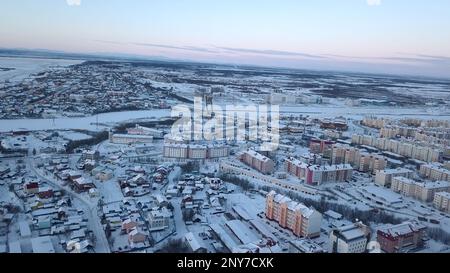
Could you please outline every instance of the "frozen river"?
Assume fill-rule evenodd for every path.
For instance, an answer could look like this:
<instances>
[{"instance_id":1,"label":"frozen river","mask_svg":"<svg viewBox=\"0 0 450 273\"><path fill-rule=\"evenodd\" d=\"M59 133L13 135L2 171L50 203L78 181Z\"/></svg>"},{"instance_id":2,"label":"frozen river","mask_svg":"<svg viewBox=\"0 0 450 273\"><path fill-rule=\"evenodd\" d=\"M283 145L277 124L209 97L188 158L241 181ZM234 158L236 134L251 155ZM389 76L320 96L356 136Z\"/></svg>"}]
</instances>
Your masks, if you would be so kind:
<instances>
[{"instance_id":1,"label":"frozen river","mask_svg":"<svg viewBox=\"0 0 450 273\"><path fill-rule=\"evenodd\" d=\"M22 119L0 120L0 132L5 132L21 130L43 130L74 129L99 130L103 129L105 124L109 126L115 123L130 122L141 119L157 119L163 117L169 117L171 113L169 109L157 109L155 110L131 111L106 113L87 117L83 117L46 119ZM280 110L284 115L295 114L300 114L318 117L330 117L343 116L348 118L361 119L367 115L383 116L397 118L412 117L426 119L442 119L446 120L450 119L450 111L442 109L419 108L385 107L346 107L328 106L324 105L322 106L281 106Z\"/></svg>"},{"instance_id":2,"label":"frozen river","mask_svg":"<svg viewBox=\"0 0 450 273\"><path fill-rule=\"evenodd\" d=\"M101 124L109 124L129 121L129 120L158 118L168 116L170 115L170 110L165 109L159 110L136 111L116 112L107 113L86 117L65 118L45 119L22 119L0 120L0 132L5 132L23 130L46 130L69 129L80 129L93 130L93 131L104 128ZM99 125L97 127L97 121Z\"/></svg>"}]
</instances>

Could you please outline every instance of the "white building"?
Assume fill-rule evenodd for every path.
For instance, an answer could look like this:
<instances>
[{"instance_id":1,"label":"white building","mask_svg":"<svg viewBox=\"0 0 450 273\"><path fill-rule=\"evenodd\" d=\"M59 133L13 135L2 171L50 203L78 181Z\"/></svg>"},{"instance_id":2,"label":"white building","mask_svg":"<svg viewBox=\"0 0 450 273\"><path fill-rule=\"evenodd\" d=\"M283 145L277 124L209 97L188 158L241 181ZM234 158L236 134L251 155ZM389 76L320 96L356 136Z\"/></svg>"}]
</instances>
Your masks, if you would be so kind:
<instances>
[{"instance_id":1,"label":"white building","mask_svg":"<svg viewBox=\"0 0 450 273\"><path fill-rule=\"evenodd\" d=\"M110 142L116 144L125 144L144 143L152 143L153 141L153 137L151 136L145 135L141 135L121 134L110 134Z\"/></svg>"},{"instance_id":2,"label":"white building","mask_svg":"<svg viewBox=\"0 0 450 273\"><path fill-rule=\"evenodd\" d=\"M414 172L410 170L403 168L400 168L396 169L390 169L380 170L376 172L375 177L375 183L381 186L390 186L392 181L393 176L394 177L401 176L403 177L410 178L413 176Z\"/></svg>"},{"instance_id":3,"label":"white building","mask_svg":"<svg viewBox=\"0 0 450 273\"><path fill-rule=\"evenodd\" d=\"M331 231L330 233L329 252L334 253L363 253L365 252L368 240L369 231L368 227L361 223L355 223L353 224L337 228Z\"/></svg>"}]
</instances>

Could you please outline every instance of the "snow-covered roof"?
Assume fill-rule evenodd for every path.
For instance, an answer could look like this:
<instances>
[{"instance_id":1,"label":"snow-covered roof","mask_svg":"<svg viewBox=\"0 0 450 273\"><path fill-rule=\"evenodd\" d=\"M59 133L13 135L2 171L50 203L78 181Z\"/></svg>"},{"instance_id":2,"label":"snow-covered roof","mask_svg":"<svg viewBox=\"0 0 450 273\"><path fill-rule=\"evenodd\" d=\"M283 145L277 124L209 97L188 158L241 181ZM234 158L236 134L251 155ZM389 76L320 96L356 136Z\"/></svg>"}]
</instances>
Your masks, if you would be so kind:
<instances>
[{"instance_id":1,"label":"snow-covered roof","mask_svg":"<svg viewBox=\"0 0 450 273\"><path fill-rule=\"evenodd\" d=\"M43 236L45 237L40 237L32 238L31 241L33 252L34 253L55 253L55 252L52 241L50 236Z\"/></svg>"},{"instance_id":2,"label":"snow-covered roof","mask_svg":"<svg viewBox=\"0 0 450 273\"><path fill-rule=\"evenodd\" d=\"M187 244L188 244L191 249L191 250L195 252L201 248L204 248L201 244L199 240L196 238L192 232L190 232L185 234L185 240Z\"/></svg>"},{"instance_id":3,"label":"snow-covered roof","mask_svg":"<svg viewBox=\"0 0 450 273\"><path fill-rule=\"evenodd\" d=\"M210 225L211 228L217 235L226 247L231 251L238 245L232 238L218 223L215 223Z\"/></svg>"},{"instance_id":4,"label":"snow-covered roof","mask_svg":"<svg viewBox=\"0 0 450 273\"><path fill-rule=\"evenodd\" d=\"M426 228L427 227L423 225L416 222L406 222L396 225L391 225L380 228L379 231L394 237L407 235L413 232L416 232Z\"/></svg>"}]
</instances>

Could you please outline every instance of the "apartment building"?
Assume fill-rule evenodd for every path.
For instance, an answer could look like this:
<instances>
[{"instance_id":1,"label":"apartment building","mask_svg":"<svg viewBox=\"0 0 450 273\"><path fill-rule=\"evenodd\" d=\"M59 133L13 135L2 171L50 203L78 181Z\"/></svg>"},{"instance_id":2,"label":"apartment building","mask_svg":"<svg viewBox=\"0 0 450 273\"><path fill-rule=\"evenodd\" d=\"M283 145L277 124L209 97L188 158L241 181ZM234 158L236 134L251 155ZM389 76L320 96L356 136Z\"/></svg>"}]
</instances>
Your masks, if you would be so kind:
<instances>
[{"instance_id":1,"label":"apartment building","mask_svg":"<svg viewBox=\"0 0 450 273\"><path fill-rule=\"evenodd\" d=\"M444 192L436 192L435 194L433 204L434 202L434 207L440 210L445 212L450 213L450 193L446 191Z\"/></svg>"},{"instance_id":2,"label":"apartment building","mask_svg":"<svg viewBox=\"0 0 450 273\"><path fill-rule=\"evenodd\" d=\"M273 172L274 171L275 163L269 158L253 150L248 150L246 151L240 155L240 160L244 163L253 168L264 174L268 174Z\"/></svg>"},{"instance_id":3,"label":"apartment building","mask_svg":"<svg viewBox=\"0 0 450 273\"><path fill-rule=\"evenodd\" d=\"M170 143L165 143L163 147L163 157L167 158L178 159L188 159L197 160L212 159L216 159L229 156L229 147L225 145L198 145L192 144Z\"/></svg>"},{"instance_id":4,"label":"apartment building","mask_svg":"<svg viewBox=\"0 0 450 273\"><path fill-rule=\"evenodd\" d=\"M136 125L136 126L132 128L128 128L127 131L128 134L137 135L149 135L154 137L155 138L162 138L164 137L164 133L163 131L151 128L144 127L137 124Z\"/></svg>"},{"instance_id":5,"label":"apartment building","mask_svg":"<svg viewBox=\"0 0 450 273\"><path fill-rule=\"evenodd\" d=\"M306 175L306 171L307 169L310 165L298 159L290 157L285 160L285 171L301 179L305 179Z\"/></svg>"},{"instance_id":6,"label":"apartment building","mask_svg":"<svg viewBox=\"0 0 450 273\"><path fill-rule=\"evenodd\" d=\"M335 143L334 141L328 140L316 139L312 139L311 138L309 147L311 152L316 154L323 153L325 157L327 157L331 156L331 151L332 147Z\"/></svg>"},{"instance_id":7,"label":"apartment building","mask_svg":"<svg viewBox=\"0 0 450 273\"><path fill-rule=\"evenodd\" d=\"M337 144L332 147L332 153L331 160L332 164L353 164L355 160L355 156L357 151L360 149L346 145Z\"/></svg>"},{"instance_id":8,"label":"apartment building","mask_svg":"<svg viewBox=\"0 0 450 273\"><path fill-rule=\"evenodd\" d=\"M352 166L348 164L330 165L318 166L320 165L310 165L297 159L291 157L285 160L285 171L301 179L305 180L306 183L312 185L319 185L323 183L332 182L341 182L348 181L351 179L353 172Z\"/></svg>"},{"instance_id":9,"label":"apartment building","mask_svg":"<svg viewBox=\"0 0 450 273\"><path fill-rule=\"evenodd\" d=\"M163 149L163 157L168 158L182 158L187 159L188 157L188 145L184 144L164 144Z\"/></svg>"},{"instance_id":10,"label":"apartment building","mask_svg":"<svg viewBox=\"0 0 450 273\"><path fill-rule=\"evenodd\" d=\"M352 224L336 228L330 232L329 240L329 252L334 253L364 253L366 250L367 244L370 237L370 229L365 225L361 222L357 222Z\"/></svg>"},{"instance_id":11,"label":"apartment building","mask_svg":"<svg viewBox=\"0 0 450 273\"><path fill-rule=\"evenodd\" d=\"M402 168L399 168L395 169L390 169L380 170L375 172L375 183L381 186L383 186L390 187L391 185L392 178L394 177L403 176L401 177L411 178L414 174L414 172L410 170Z\"/></svg>"},{"instance_id":12,"label":"apartment building","mask_svg":"<svg viewBox=\"0 0 450 273\"><path fill-rule=\"evenodd\" d=\"M370 127L379 129L384 127L385 126L389 123L389 120L383 118L371 117L365 117L361 122L362 125Z\"/></svg>"},{"instance_id":13,"label":"apartment building","mask_svg":"<svg viewBox=\"0 0 450 273\"><path fill-rule=\"evenodd\" d=\"M441 181L450 181L450 170L446 169L443 164L437 163L431 163L427 164L420 165L420 169L419 173L424 177L434 181L438 180Z\"/></svg>"},{"instance_id":14,"label":"apartment building","mask_svg":"<svg viewBox=\"0 0 450 273\"><path fill-rule=\"evenodd\" d=\"M128 144L147 143L152 143L153 141L153 137L148 135L141 135L121 134L112 134L110 133L109 139L111 143L118 144Z\"/></svg>"},{"instance_id":15,"label":"apartment building","mask_svg":"<svg viewBox=\"0 0 450 273\"><path fill-rule=\"evenodd\" d=\"M380 245L381 249L385 252L390 253L396 253L403 252L407 249L410 249L422 246L423 244L423 240L426 230L426 226L414 221L410 222L405 222L401 224L395 225L388 225L377 230L377 240Z\"/></svg>"},{"instance_id":16,"label":"apartment building","mask_svg":"<svg viewBox=\"0 0 450 273\"><path fill-rule=\"evenodd\" d=\"M370 172L374 173L378 170L382 170L386 168L387 164L387 160L384 156L376 154L366 152L355 147L352 147L348 145L343 145L337 144L332 147L331 160L332 164L350 164L357 170L363 172Z\"/></svg>"},{"instance_id":17,"label":"apartment building","mask_svg":"<svg viewBox=\"0 0 450 273\"><path fill-rule=\"evenodd\" d=\"M450 182L443 181L431 182L417 182L411 179L403 177L393 177L392 182L391 189L396 192L408 197L412 197L424 202L430 202L434 200L435 193L440 192L450 192Z\"/></svg>"},{"instance_id":18,"label":"apartment building","mask_svg":"<svg viewBox=\"0 0 450 273\"><path fill-rule=\"evenodd\" d=\"M369 172L374 173L377 171L385 169L387 165L387 160L385 156L364 152L360 151L357 151L355 155L355 159L353 165L358 171L363 172Z\"/></svg>"},{"instance_id":19,"label":"apartment building","mask_svg":"<svg viewBox=\"0 0 450 273\"><path fill-rule=\"evenodd\" d=\"M305 182L310 185L320 185L324 183L331 182L341 182L350 181L352 177L353 173L353 167L348 164L343 164L339 165L318 166L316 165L310 166L306 169L306 173Z\"/></svg>"},{"instance_id":20,"label":"apartment building","mask_svg":"<svg viewBox=\"0 0 450 273\"><path fill-rule=\"evenodd\" d=\"M394 153L413 159L421 160L427 162L436 162L440 160L443 155L443 149L436 146L428 143L416 142L412 142L406 139L402 139L402 141L386 138L380 138L372 136L364 135L356 135L356 134L352 136L352 143L359 145L365 145L372 146L378 149Z\"/></svg>"},{"instance_id":21,"label":"apartment building","mask_svg":"<svg viewBox=\"0 0 450 273\"><path fill-rule=\"evenodd\" d=\"M307 208L304 204L293 201L290 198L272 191L266 196L266 209L265 213L267 218L278 222L281 227L289 229L296 235L308 238L312 238L320 236L322 217L321 213L320 213L313 208Z\"/></svg>"}]
</instances>

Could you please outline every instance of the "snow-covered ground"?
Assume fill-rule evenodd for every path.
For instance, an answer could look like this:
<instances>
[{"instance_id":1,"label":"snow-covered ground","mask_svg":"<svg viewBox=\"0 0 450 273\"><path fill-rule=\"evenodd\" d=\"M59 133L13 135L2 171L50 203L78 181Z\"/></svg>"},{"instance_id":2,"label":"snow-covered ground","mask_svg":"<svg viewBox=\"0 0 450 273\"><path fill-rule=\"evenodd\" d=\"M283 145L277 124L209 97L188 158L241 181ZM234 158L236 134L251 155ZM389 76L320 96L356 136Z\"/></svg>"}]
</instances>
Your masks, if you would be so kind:
<instances>
[{"instance_id":1,"label":"snow-covered ground","mask_svg":"<svg viewBox=\"0 0 450 273\"><path fill-rule=\"evenodd\" d=\"M85 117L67 118L45 119L22 119L0 120L0 132L6 132L20 130L45 130L68 129L82 129L95 131L104 129L110 127L101 124L110 123L118 123L138 119L142 119L146 118L150 119L155 118L155 119L163 117L170 116L170 110L147 110L143 111L129 111L105 113L93 116Z\"/></svg>"},{"instance_id":2,"label":"snow-covered ground","mask_svg":"<svg viewBox=\"0 0 450 273\"><path fill-rule=\"evenodd\" d=\"M0 67L5 68L13 68L13 70L5 71L0 71L0 81L21 81L27 78L32 74L38 73L45 70L53 68L64 67L77 64L84 62L83 60L75 60L53 59L29 58L22 58L0 57Z\"/></svg>"}]
</instances>

